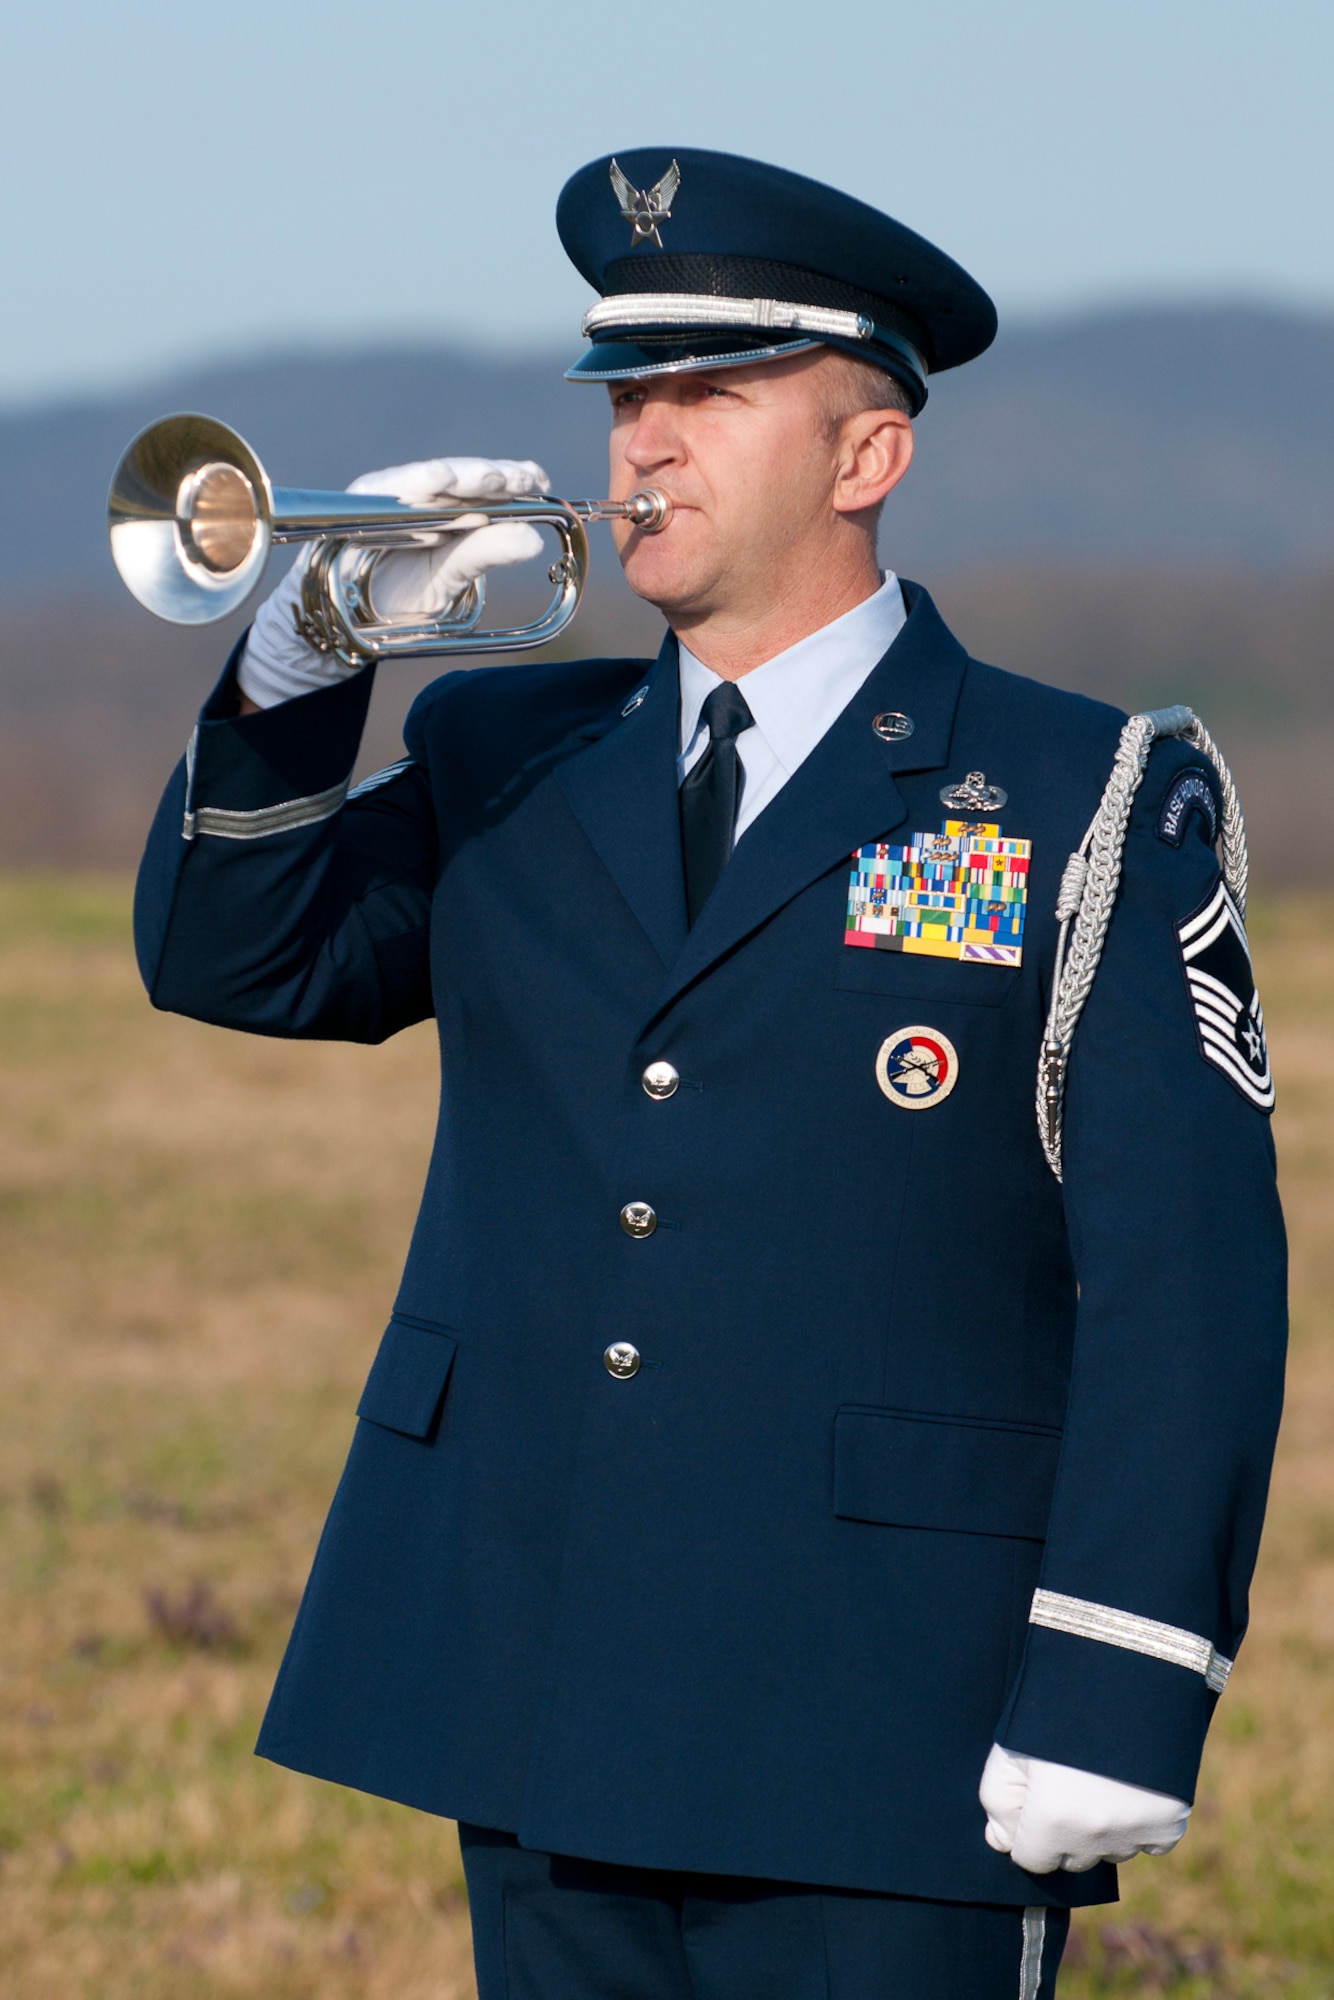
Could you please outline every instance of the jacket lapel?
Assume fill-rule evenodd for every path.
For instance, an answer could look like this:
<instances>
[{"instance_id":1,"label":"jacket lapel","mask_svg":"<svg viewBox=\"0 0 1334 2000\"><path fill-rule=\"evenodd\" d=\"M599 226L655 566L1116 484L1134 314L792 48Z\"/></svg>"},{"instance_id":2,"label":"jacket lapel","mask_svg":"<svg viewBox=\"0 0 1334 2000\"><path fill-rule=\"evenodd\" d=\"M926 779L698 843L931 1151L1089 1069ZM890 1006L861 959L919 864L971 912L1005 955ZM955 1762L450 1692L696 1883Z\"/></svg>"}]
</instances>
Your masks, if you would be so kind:
<instances>
[{"instance_id":1,"label":"jacket lapel","mask_svg":"<svg viewBox=\"0 0 1334 2000\"><path fill-rule=\"evenodd\" d=\"M578 821L665 965L672 965L688 935L677 792L679 682L675 639L669 633L647 679L643 699L586 732L589 745L557 766L555 775Z\"/></svg>"},{"instance_id":2,"label":"jacket lapel","mask_svg":"<svg viewBox=\"0 0 1334 2000\"><path fill-rule=\"evenodd\" d=\"M684 932L684 905L678 835L674 881L681 906L684 944L653 1010L657 1014L685 988L811 882L902 822L908 812L894 774L940 768L948 762L954 716L968 655L948 631L925 589L905 582L906 624L884 657L824 737L742 839L694 929ZM914 734L905 740L886 743L872 728L873 717L891 709L913 718Z\"/></svg>"}]
</instances>

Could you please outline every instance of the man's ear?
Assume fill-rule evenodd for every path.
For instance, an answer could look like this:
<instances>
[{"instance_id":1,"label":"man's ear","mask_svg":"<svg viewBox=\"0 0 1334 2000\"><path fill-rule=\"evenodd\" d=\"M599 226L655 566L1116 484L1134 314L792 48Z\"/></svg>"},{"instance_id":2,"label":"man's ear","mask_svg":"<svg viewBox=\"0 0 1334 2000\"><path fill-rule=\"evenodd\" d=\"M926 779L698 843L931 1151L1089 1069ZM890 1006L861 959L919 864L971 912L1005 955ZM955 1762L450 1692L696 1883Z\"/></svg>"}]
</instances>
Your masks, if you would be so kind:
<instances>
[{"instance_id":1,"label":"man's ear","mask_svg":"<svg viewBox=\"0 0 1334 2000\"><path fill-rule=\"evenodd\" d=\"M911 421L905 413L895 410L863 411L845 421L839 440L837 469L832 500L835 511L854 514L879 505L907 472L913 455L914 437Z\"/></svg>"}]
</instances>

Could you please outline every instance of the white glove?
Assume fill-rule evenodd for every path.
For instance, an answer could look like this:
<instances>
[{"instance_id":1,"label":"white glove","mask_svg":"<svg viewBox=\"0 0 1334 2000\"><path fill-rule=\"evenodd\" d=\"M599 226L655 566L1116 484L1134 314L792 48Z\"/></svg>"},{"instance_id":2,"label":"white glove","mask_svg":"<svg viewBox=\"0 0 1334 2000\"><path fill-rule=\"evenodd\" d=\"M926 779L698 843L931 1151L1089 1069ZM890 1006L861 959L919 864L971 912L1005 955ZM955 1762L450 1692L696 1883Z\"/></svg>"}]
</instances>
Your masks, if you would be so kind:
<instances>
[{"instance_id":1,"label":"white glove","mask_svg":"<svg viewBox=\"0 0 1334 2000\"><path fill-rule=\"evenodd\" d=\"M423 532L419 546L392 550L377 563L373 588L376 612L385 617L431 616L443 610L486 571L530 559L542 551L541 535L525 521L488 524L480 514L472 524L437 533ZM332 684L360 670L330 654L320 652L300 636L294 621L301 608L301 585L310 554L303 551L256 615L236 675L241 692L261 709ZM362 475L348 489L349 493L388 494L415 505L439 499L475 500L529 496L549 490L548 477L535 462L458 458L419 462Z\"/></svg>"},{"instance_id":2,"label":"white glove","mask_svg":"<svg viewBox=\"0 0 1334 2000\"><path fill-rule=\"evenodd\" d=\"M1012 1753L993 1744L978 1793L987 1816L986 1841L1029 1873L1040 1875L1061 1869L1081 1872L1099 1861L1122 1862L1141 1852L1159 1856L1171 1850L1184 1835L1192 1808L1178 1799L1064 1765Z\"/></svg>"}]
</instances>

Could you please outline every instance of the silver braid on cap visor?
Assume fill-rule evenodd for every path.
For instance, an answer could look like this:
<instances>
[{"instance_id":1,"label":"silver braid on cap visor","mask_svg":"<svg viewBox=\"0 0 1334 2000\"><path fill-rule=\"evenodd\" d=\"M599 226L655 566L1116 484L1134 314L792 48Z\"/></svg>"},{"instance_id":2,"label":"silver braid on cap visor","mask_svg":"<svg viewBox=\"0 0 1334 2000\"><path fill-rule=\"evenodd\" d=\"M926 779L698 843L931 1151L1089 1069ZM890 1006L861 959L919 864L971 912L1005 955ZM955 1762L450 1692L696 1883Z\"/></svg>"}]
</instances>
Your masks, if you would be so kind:
<instances>
[{"instance_id":1,"label":"silver braid on cap visor","mask_svg":"<svg viewBox=\"0 0 1334 2000\"><path fill-rule=\"evenodd\" d=\"M584 336L591 339L615 331L645 333L648 329L789 331L821 338L836 338L878 344L898 356L924 381L928 371L923 355L906 340L860 312L765 298L735 298L710 294L678 293L631 293L610 295L588 310L581 325Z\"/></svg>"},{"instance_id":2,"label":"silver braid on cap visor","mask_svg":"<svg viewBox=\"0 0 1334 2000\"><path fill-rule=\"evenodd\" d=\"M874 322L865 315L849 311L767 299L738 299L710 294L632 293L610 295L588 310L581 325L585 337L592 338L598 331L651 326L702 328L712 327L766 330L777 328L866 340L874 336Z\"/></svg>"}]
</instances>

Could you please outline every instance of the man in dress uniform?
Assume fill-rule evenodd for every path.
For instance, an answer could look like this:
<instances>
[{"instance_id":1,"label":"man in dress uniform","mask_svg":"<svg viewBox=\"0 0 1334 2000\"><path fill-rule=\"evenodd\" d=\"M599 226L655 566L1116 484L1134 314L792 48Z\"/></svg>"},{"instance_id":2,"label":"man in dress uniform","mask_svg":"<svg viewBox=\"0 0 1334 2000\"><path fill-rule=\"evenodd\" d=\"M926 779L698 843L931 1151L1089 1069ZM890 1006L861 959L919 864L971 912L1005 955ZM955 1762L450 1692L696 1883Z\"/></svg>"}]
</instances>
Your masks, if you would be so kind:
<instances>
[{"instance_id":1,"label":"man in dress uniform","mask_svg":"<svg viewBox=\"0 0 1334 2000\"><path fill-rule=\"evenodd\" d=\"M459 1820L483 2000L1032 2000L1051 1995L1071 1907L1113 1898L1116 1860L1168 1850L1184 1832L1206 1730L1243 1632L1280 1400L1284 1303L1263 1029L1244 933L1244 844L1232 786L1189 710L1138 719L971 660L921 588L877 567L878 508L906 470L929 375L975 358L994 337L992 304L957 264L899 223L802 176L717 153L648 148L583 168L560 196L561 239L598 294L572 377L610 386L612 494L653 483L674 503L664 531L617 530L626 577L668 622L658 658L539 662L442 677L413 706L402 763L347 792L375 669L319 649L295 568L232 657L165 796L139 881L138 950L155 1005L261 1034L375 1041L433 1015L443 1061L439 1131L408 1263L263 1731L265 1756ZM381 611L437 609L487 568L531 553L532 529L504 522L388 558L376 586ZM360 482L407 497L535 491L534 465L435 460Z\"/></svg>"}]
</instances>

